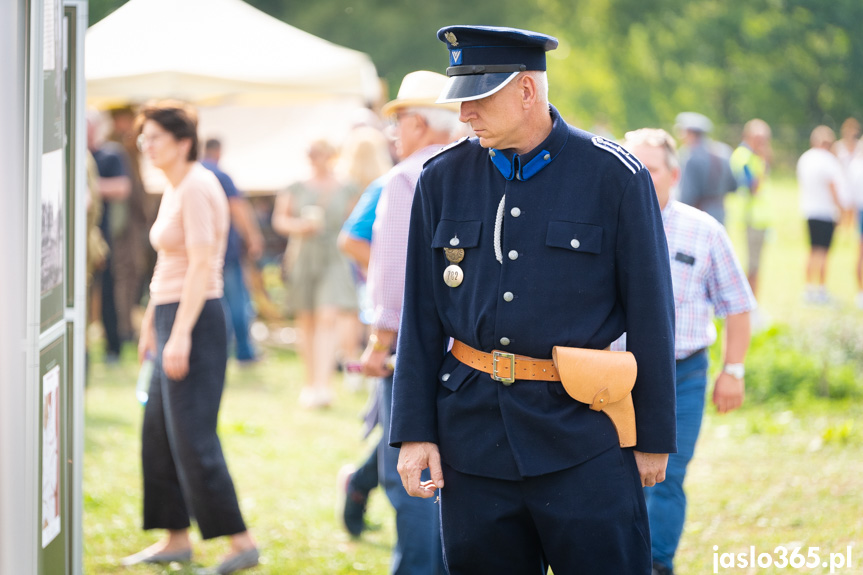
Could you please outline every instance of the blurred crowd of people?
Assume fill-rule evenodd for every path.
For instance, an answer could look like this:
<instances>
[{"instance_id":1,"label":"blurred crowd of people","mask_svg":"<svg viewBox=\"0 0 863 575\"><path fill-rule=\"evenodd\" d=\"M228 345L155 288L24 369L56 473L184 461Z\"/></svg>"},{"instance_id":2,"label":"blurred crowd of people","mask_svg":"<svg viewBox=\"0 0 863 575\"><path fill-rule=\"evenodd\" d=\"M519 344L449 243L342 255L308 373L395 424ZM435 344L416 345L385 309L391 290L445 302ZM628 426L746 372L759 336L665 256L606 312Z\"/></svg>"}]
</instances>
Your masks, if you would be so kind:
<instances>
[{"instance_id":1,"label":"blurred crowd of people","mask_svg":"<svg viewBox=\"0 0 863 575\"><path fill-rule=\"evenodd\" d=\"M764 244L773 223L768 199L769 185L764 186L773 165L772 133L768 124L758 118L744 124L741 144L733 151L725 144L711 140L708 135L712 130L712 122L701 114L686 112L678 116L676 126L682 143L681 154L683 172L678 192L681 201L705 211L724 224L725 215L724 204L725 195L736 190L741 197L743 222L746 231L747 275L753 292L758 295L758 276ZM863 147L860 137L860 123L854 118L848 118L842 124L841 137L838 141L833 129L825 125L816 126L811 132L809 149L801 155L797 163L796 173L799 191L799 207L808 232L809 252L805 268L805 289L802 300L807 304L822 305L836 303L826 288L828 258L836 226L851 225L856 221L863 239ZM861 238L855 276L858 292L855 301L857 307L863 309L863 242ZM756 311L753 321L764 322L763 311Z\"/></svg>"},{"instance_id":2,"label":"blurred crowd of people","mask_svg":"<svg viewBox=\"0 0 863 575\"><path fill-rule=\"evenodd\" d=\"M271 201L256 202L257 210L219 167L222 143L214 138L205 143L200 163L216 174L229 200L232 223L224 267L225 303L230 319L234 355L239 362L254 362L259 358L249 327L256 311L249 285L257 292L254 302L267 304L257 265L281 260L287 295L285 302L276 302L282 315L294 319L307 376L301 400L306 407L324 407L332 403L331 377L335 369L357 364L366 329L374 310L368 309L365 282L370 238L340 232L354 205L371 184L371 194L363 198L365 204L381 190L383 177L398 159L392 139L386 136L384 127L371 115L352 129L340 150L324 137L308 145L308 159L313 175L309 180L295 183ZM91 170L92 193L88 212L93 224L88 237L88 262L91 275L90 320L103 328L106 362L116 362L124 342L137 342L140 319L157 256L146 238L158 210L160 195L145 192L131 106L88 114L88 146L96 170ZM724 224L726 193L739 194L746 237L746 270L751 288L757 296L762 250L773 222L766 183L773 165L772 130L763 120L753 119L744 126L740 143L735 149L711 138L712 121L699 113L681 112L674 126L679 139L682 175L676 191L680 201L701 209ZM849 117L842 125L839 140L829 126L818 126L812 131L809 150L801 156L797 168L801 214L807 225L810 248L805 270L806 284L803 300L810 304L827 304L833 301L825 286L828 256L836 226L857 221L863 234L863 147L858 120ZM855 304L863 309L863 242L855 271L858 290ZM354 387L358 387L356 375L349 375Z\"/></svg>"},{"instance_id":3,"label":"blurred crowd of people","mask_svg":"<svg viewBox=\"0 0 863 575\"><path fill-rule=\"evenodd\" d=\"M325 137L308 145L308 160L313 174L307 181L294 183L272 201L257 202L257 211L219 165L222 143L214 138L205 143L200 163L216 174L229 200L232 223L224 268L226 309L231 320L234 355L239 362L254 362L259 358L249 327L256 311L248 284L265 299L257 266L280 258L288 297L277 303L283 315L294 320L299 334L296 340L308 373L301 400L306 407L326 407L332 402L331 377L335 369L357 364L365 332L373 312L367 305L365 278L370 238L340 232L354 205L371 184L371 193L362 199L365 204L381 190L383 177L398 159L393 142L372 114L352 128L340 151ZM92 192L89 213L94 226L88 238L91 278L90 321L102 326L107 362L117 361L123 342L137 342L140 319L157 255L146 239L158 209L160 195L145 193L132 107L121 107L106 114L93 111L88 115L88 145L96 170L91 172ZM770 126L756 118L744 125L740 144L734 149L710 137L714 124L700 113L684 112L677 117L675 128L679 139L682 175L676 191L680 201L701 209L724 224L726 195L736 191L740 198L746 237L746 271L752 290L757 295L762 253L772 222L767 181L773 164ZM828 255L836 225L858 223L863 234L863 147L858 120L849 117L842 125L840 140L828 126L818 126L812 131L809 150L801 156L797 169L801 213L809 231L810 251L805 270L806 286L803 298L808 304L826 304L833 301L825 286ZM856 266L857 306L863 308L863 243Z\"/></svg>"},{"instance_id":4,"label":"blurred crowd of people","mask_svg":"<svg viewBox=\"0 0 863 575\"><path fill-rule=\"evenodd\" d=\"M196 142L175 164L155 155L170 181L164 196L146 193L141 171L141 153L161 153L157 140L168 134L176 145L189 137L172 131L151 108L150 133L141 133L149 118L135 122L136 111L128 107L88 114L88 263L90 320L103 328L106 363L118 361L124 343L137 343L141 355L169 353L154 374L146 424L152 437L184 435L189 470L196 478L219 477L223 484L216 496L229 495L231 509L215 515L209 536L232 535L233 552L225 562L240 568L257 562L257 550L242 521L226 468L198 469L194 462L213 455L223 462L220 449L213 452L215 425L197 431L177 429L184 414L162 414L166 380L196 370L187 350L176 352L176 322L206 319L217 304L227 320L222 341L240 363L253 363L262 358L249 331L257 309L249 290L264 291L258 266L280 260L286 295L280 312L295 322L297 347L306 372L298 402L306 409L328 408L335 400L334 374L340 367L355 390L365 374L380 383L367 419L367 430L380 421L388 425L396 334L404 280L404 253L413 190L423 162L444 145L470 134L470 128L456 122L457 109L434 107L442 76L420 71L406 77L398 98L383 109L391 124L386 128L373 113L352 127L340 150L327 138L316 139L306 147L310 176L276 195L271 213L266 202L251 203L220 167L222 141L210 138L198 155ZM725 224L725 195L737 192L746 236L745 275L752 293L757 297L763 249L773 223L767 182L773 163L771 126L759 118L746 122L736 149L710 138L714 124L701 113L683 112L674 123L681 146L678 178L669 181L670 194ZM857 219L863 235L863 150L859 123L851 117L843 123L839 141L830 127L818 126L811 133L810 148L797 163L800 208L810 236L804 302L821 305L833 301L825 286L827 259L836 226ZM406 497L395 469L397 453L382 439L360 468L346 467L342 475L345 494L342 517L346 529L356 537L365 529L364 514L370 491L380 483L405 523L433 526L424 536L400 525L393 567L414 565L403 572L416 572L421 563L443 573L438 554L431 558L427 544L436 530L427 502ZM156 316L172 266L195 268L191 257L173 262L168 231L153 224L170 216L186 225L185 249L192 253L190 229L212 229L194 217L195 208L178 204L181 190L197 186L189 176L216 183L225 203L211 214L217 221L223 208L229 224L224 257L205 256L203 266L219 265L222 285L216 290L202 274L199 288L207 288L188 317L180 311L191 296L172 283L171 318ZM151 496L150 526L169 528L170 538L129 558L129 562L161 562L191 558L186 516L160 516L161 500L171 498L163 493ZM174 448L163 442L145 454L145 476L165 473L156 462ZM863 308L863 239L856 268L857 306ZM189 413L190 418L215 422L221 388L219 384L208 413ZM757 328L767 320L762 311L754 308L746 317ZM661 149L664 134L640 134ZM205 502L190 502L200 523ZM197 376L224 381L224 372ZM150 240L164 246L159 258ZM285 240L273 247L273 233ZM211 445L201 452L195 445ZM193 127L194 120L180 114Z\"/></svg>"}]
</instances>

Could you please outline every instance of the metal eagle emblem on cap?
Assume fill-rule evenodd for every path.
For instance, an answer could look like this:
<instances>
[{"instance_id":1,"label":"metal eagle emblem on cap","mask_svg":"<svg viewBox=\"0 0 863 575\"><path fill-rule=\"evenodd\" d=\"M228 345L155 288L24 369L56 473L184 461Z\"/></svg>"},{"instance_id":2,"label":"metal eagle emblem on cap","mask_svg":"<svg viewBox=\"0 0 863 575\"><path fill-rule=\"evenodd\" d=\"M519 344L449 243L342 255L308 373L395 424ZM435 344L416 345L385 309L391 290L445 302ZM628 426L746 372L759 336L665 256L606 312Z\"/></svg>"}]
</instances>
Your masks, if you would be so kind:
<instances>
[{"instance_id":1,"label":"metal eagle emblem on cap","mask_svg":"<svg viewBox=\"0 0 863 575\"><path fill-rule=\"evenodd\" d=\"M453 46L458 46L458 43L457 38L453 32L449 31L444 34L444 35L447 41Z\"/></svg>"}]
</instances>

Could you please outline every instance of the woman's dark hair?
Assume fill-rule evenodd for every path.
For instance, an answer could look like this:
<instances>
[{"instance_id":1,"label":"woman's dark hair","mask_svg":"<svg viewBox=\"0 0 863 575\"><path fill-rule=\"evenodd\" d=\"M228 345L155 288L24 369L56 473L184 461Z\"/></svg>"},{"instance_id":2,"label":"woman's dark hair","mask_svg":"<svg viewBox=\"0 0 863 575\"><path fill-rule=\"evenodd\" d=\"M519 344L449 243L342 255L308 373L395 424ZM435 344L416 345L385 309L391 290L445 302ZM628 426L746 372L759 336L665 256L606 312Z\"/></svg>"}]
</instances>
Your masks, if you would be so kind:
<instances>
[{"instance_id":1,"label":"woman's dark hair","mask_svg":"<svg viewBox=\"0 0 863 575\"><path fill-rule=\"evenodd\" d=\"M195 162L198 157L197 114L193 107L183 102L174 100L166 100L143 106L136 120L136 130L140 133L144 123L148 120L155 122L163 129L171 134L175 140L189 139L191 144L186 161Z\"/></svg>"}]
</instances>

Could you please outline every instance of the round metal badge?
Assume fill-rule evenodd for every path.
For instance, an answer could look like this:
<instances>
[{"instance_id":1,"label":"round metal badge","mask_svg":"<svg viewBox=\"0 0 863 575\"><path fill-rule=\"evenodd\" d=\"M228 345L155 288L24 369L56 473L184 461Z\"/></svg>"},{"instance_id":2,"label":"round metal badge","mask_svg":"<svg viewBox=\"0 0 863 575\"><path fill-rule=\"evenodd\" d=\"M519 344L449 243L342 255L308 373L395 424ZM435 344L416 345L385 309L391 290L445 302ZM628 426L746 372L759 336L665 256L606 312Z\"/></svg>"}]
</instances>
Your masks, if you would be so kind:
<instances>
[{"instance_id":1,"label":"round metal badge","mask_svg":"<svg viewBox=\"0 0 863 575\"><path fill-rule=\"evenodd\" d=\"M455 264L459 264L464 258L465 253L464 249L456 248L443 248L447 259L450 263Z\"/></svg>"},{"instance_id":2,"label":"round metal badge","mask_svg":"<svg viewBox=\"0 0 863 575\"><path fill-rule=\"evenodd\" d=\"M464 276L463 270L458 265L449 265L444 271L443 277L446 285L452 288L458 287L463 282Z\"/></svg>"}]
</instances>

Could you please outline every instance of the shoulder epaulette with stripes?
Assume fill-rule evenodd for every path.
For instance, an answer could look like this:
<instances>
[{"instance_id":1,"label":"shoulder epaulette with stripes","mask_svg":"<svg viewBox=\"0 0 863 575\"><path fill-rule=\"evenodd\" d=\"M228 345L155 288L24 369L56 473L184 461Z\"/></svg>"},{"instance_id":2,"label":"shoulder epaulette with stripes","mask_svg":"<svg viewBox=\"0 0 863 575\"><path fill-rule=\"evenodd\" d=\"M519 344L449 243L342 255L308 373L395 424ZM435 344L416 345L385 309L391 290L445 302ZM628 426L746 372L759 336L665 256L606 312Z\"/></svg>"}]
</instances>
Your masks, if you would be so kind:
<instances>
[{"instance_id":1,"label":"shoulder epaulette with stripes","mask_svg":"<svg viewBox=\"0 0 863 575\"><path fill-rule=\"evenodd\" d=\"M470 139L466 136L458 140L447 145L443 147L432 155L429 159L424 162L424 166L433 159L442 154L460 145L469 140Z\"/></svg>"},{"instance_id":2,"label":"shoulder epaulette with stripes","mask_svg":"<svg viewBox=\"0 0 863 575\"><path fill-rule=\"evenodd\" d=\"M643 164L633 155L620 145L600 136L594 136L591 141L595 146L616 156L633 174L643 168Z\"/></svg>"}]
</instances>

